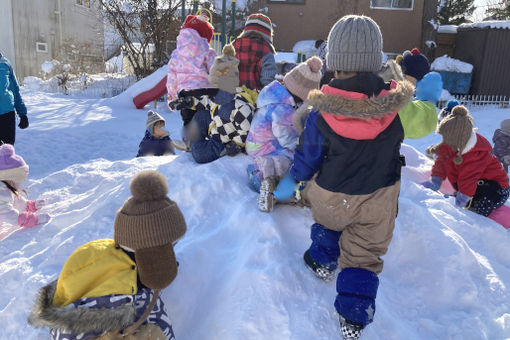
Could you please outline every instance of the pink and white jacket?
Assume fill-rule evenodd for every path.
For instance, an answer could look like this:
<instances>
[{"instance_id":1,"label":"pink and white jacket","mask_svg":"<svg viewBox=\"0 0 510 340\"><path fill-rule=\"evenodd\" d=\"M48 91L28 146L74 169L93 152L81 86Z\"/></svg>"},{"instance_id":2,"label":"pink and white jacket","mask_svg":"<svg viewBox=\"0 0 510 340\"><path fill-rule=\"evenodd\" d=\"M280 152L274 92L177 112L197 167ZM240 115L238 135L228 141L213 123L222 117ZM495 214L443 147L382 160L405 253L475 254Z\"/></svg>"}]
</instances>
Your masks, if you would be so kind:
<instances>
[{"instance_id":1,"label":"pink and white jacket","mask_svg":"<svg viewBox=\"0 0 510 340\"><path fill-rule=\"evenodd\" d=\"M186 90L204 88L210 87L208 76L213 63L216 56L216 52L210 48L207 39L203 38L194 29L186 28L181 30L177 38L177 47L172 53L168 66L167 86L168 94L168 102L175 100L179 91Z\"/></svg>"},{"instance_id":2,"label":"pink and white jacket","mask_svg":"<svg viewBox=\"0 0 510 340\"><path fill-rule=\"evenodd\" d=\"M0 226L5 223L15 226L17 225L28 228L36 226L39 222L39 216L35 213L37 209L35 201L29 201L20 196L14 195L4 183L0 181Z\"/></svg>"}]
</instances>

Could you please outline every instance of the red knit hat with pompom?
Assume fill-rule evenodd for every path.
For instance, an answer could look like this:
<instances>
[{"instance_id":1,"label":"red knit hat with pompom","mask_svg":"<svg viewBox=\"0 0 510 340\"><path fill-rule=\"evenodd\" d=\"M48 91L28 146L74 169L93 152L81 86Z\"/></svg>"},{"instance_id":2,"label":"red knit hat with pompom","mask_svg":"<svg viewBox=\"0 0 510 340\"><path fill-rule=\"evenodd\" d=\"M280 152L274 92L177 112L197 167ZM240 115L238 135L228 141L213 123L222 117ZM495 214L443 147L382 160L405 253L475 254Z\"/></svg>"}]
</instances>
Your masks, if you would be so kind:
<instances>
[{"instance_id":1,"label":"red knit hat with pompom","mask_svg":"<svg viewBox=\"0 0 510 340\"><path fill-rule=\"evenodd\" d=\"M184 25L183 23L182 28L189 28L193 29L198 32L200 36L206 39L210 42L212 38L214 32L214 28L209 22L209 18L204 15L188 15L185 20Z\"/></svg>"},{"instance_id":2,"label":"red knit hat with pompom","mask_svg":"<svg viewBox=\"0 0 510 340\"><path fill-rule=\"evenodd\" d=\"M321 71L322 67L322 62L320 58L314 56L301 63L298 65L285 75L283 82L286 88L293 94L306 101L309 92L314 89L318 89L322 75Z\"/></svg>"}]
</instances>

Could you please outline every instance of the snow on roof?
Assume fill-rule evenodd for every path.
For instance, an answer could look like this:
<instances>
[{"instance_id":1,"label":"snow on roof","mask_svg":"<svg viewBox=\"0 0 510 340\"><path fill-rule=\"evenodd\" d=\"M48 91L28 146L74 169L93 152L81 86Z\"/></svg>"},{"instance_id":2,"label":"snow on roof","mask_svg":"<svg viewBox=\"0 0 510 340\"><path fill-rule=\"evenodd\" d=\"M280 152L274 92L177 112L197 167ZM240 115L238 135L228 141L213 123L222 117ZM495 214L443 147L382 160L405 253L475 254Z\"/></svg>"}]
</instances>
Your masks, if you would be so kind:
<instances>
[{"instance_id":1,"label":"snow on roof","mask_svg":"<svg viewBox=\"0 0 510 340\"><path fill-rule=\"evenodd\" d=\"M467 24L462 24L458 27L461 28L479 28L484 29L484 28L505 29L510 29L510 21L482 21L484 22L479 22Z\"/></svg>"},{"instance_id":2,"label":"snow on roof","mask_svg":"<svg viewBox=\"0 0 510 340\"><path fill-rule=\"evenodd\" d=\"M450 57L444 54L443 56L435 59L431 66L431 70L436 71L458 72L459 73L471 73L473 69L473 65Z\"/></svg>"},{"instance_id":3,"label":"snow on roof","mask_svg":"<svg viewBox=\"0 0 510 340\"><path fill-rule=\"evenodd\" d=\"M455 34L457 33L457 30L458 26L456 25L440 25L437 31L437 33Z\"/></svg>"}]
</instances>

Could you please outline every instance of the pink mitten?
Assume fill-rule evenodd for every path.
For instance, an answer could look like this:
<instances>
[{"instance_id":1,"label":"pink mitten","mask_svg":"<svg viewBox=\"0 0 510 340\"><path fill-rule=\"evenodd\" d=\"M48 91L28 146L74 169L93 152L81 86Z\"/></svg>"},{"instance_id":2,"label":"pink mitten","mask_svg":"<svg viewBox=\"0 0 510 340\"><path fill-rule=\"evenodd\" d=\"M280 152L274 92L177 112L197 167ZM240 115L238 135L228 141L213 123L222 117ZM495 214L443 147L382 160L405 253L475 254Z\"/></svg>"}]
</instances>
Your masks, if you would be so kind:
<instances>
[{"instance_id":1,"label":"pink mitten","mask_svg":"<svg viewBox=\"0 0 510 340\"><path fill-rule=\"evenodd\" d=\"M26 228L30 228L36 226L38 223L38 217L35 213L26 211L21 213L20 213L18 217L18 224L22 227Z\"/></svg>"},{"instance_id":2,"label":"pink mitten","mask_svg":"<svg viewBox=\"0 0 510 340\"><path fill-rule=\"evenodd\" d=\"M36 201L32 200L26 202L26 211L29 212L33 213L34 212L37 210L36 203Z\"/></svg>"},{"instance_id":3,"label":"pink mitten","mask_svg":"<svg viewBox=\"0 0 510 340\"><path fill-rule=\"evenodd\" d=\"M51 218L51 216L47 214L39 214L38 217L38 225L44 224L48 222Z\"/></svg>"}]
</instances>

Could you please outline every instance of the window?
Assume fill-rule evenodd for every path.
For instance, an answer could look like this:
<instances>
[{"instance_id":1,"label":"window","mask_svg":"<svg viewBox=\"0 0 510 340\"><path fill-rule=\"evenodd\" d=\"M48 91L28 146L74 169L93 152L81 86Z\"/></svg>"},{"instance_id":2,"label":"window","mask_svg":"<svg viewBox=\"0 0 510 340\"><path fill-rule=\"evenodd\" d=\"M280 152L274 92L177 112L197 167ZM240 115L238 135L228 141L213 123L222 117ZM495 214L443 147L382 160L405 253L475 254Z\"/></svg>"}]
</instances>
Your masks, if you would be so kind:
<instances>
[{"instance_id":1,"label":"window","mask_svg":"<svg viewBox=\"0 0 510 340\"><path fill-rule=\"evenodd\" d=\"M49 52L48 51L48 48L47 43L37 42L36 43L36 52L45 53Z\"/></svg>"},{"instance_id":2,"label":"window","mask_svg":"<svg viewBox=\"0 0 510 340\"><path fill-rule=\"evenodd\" d=\"M304 4L305 2L305 0L268 0L269 3L289 3Z\"/></svg>"},{"instance_id":3,"label":"window","mask_svg":"<svg viewBox=\"0 0 510 340\"><path fill-rule=\"evenodd\" d=\"M371 0L370 3L370 8L383 9L407 10L413 10L414 0Z\"/></svg>"},{"instance_id":4,"label":"window","mask_svg":"<svg viewBox=\"0 0 510 340\"><path fill-rule=\"evenodd\" d=\"M91 0L76 0L76 4L82 6L89 8L90 8L91 2Z\"/></svg>"}]
</instances>

